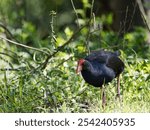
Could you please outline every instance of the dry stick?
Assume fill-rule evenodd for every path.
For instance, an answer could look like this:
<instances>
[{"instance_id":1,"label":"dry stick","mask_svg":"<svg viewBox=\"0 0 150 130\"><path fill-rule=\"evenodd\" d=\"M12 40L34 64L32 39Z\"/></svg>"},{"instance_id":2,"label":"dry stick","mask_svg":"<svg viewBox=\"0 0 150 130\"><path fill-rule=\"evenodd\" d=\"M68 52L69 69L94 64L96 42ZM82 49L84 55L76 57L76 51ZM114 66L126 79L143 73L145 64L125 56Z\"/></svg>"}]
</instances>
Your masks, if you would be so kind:
<instances>
[{"instance_id":1,"label":"dry stick","mask_svg":"<svg viewBox=\"0 0 150 130\"><path fill-rule=\"evenodd\" d=\"M88 52L89 55L90 53L89 40L91 32L91 21L93 17L93 12L94 0L92 0L91 13L90 11L91 15L90 13L89 27L87 35L85 44L86 46L86 48Z\"/></svg>"},{"instance_id":2,"label":"dry stick","mask_svg":"<svg viewBox=\"0 0 150 130\"><path fill-rule=\"evenodd\" d=\"M123 26L120 33L125 34L126 30L125 31L126 27L127 20L128 14L128 5L126 9L125 19L123 23Z\"/></svg>"},{"instance_id":3,"label":"dry stick","mask_svg":"<svg viewBox=\"0 0 150 130\"><path fill-rule=\"evenodd\" d=\"M78 27L80 27L78 15L76 11L76 10L73 0L71 0L71 3L75 13L76 14Z\"/></svg>"},{"instance_id":4,"label":"dry stick","mask_svg":"<svg viewBox=\"0 0 150 130\"><path fill-rule=\"evenodd\" d=\"M120 33L122 35L123 34L124 35L127 30L125 30L126 28L127 19L128 15L128 5L126 9L125 19L123 23L122 28L120 23L120 28L118 34L117 33L118 37L117 39L119 39ZM123 47L124 49L124 45L125 39L123 39ZM131 25L131 21L130 24L128 27L128 30L130 25ZM132 19L131 18L131 20L132 20Z\"/></svg>"},{"instance_id":5,"label":"dry stick","mask_svg":"<svg viewBox=\"0 0 150 130\"><path fill-rule=\"evenodd\" d=\"M134 7L132 15L131 15L131 19L128 28L125 30L125 25L126 23L125 22L127 22L128 13L129 13L129 8L128 8L128 5L126 9L125 22L124 22L124 32L123 33L127 32L127 31L129 31L130 28L132 23L135 12L136 10L137 4L133 5ZM133 3L134 4L134 3Z\"/></svg>"},{"instance_id":6,"label":"dry stick","mask_svg":"<svg viewBox=\"0 0 150 130\"><path fill-rule=\"evenodd\" d=\"M15 38L13 35L6 26L2 23L0 23L0 27L2 27L6 32L7 34L8 32L9 38L10 36L9 40L15 40L15 42L21 43L16 39Z\"/></svg>"},{"instance_id":7,"label":"dry stick","mask_svg":"<svg viewBox=\"0 0 150 130\"><path fill-rule=\"evenodd\" d=\"M48 53L40 49L28 46L14 41L8 39L4 37L0 36L0 39L7 41L8 41L8 42L21 47L30 49L44 53L47 55L48 55Z\"/></svg>"},{"instance_id":8,"label":"dry stick","mask_svg":"<svg viewBox=\"0 0 150 130\"><path fill-rule=\"evenodd\" d=\"M86 47L88 54L90 54L89 41L90 36L91 32L90 34L91 30L90 28L92 27L89 25L88 33L87 34L85 42ZM91 17L90 20L91 22Z\"/></svg>"},{"instance_id":9,"label":"dry stick","mask_svg":"<svg viewBox=\"0 0 150 130\"><path fill-rule=\"evenodd\" d=\"M133 5L134 6L133 12L131 16L131 19L129 24L128 27L127 27L126 32L128 32L131 27L131 25L133 21L133 18L135 14L136 8L137 7L137 4ZM126 18L125 19L127 18L128 5L126 10ZM123 48L124 48L125 39L123 39ZM124 27L125 28L125 27ZM124 30L125 30L125 29ZM125 33L125 32L124 32Z\"/></svg>"},{"instance_id":10,"label":"dry stick","mask_svg":"<svg viewBox=\"0 0 150 130\"><path fill-rule=\"evenodd\" d=\"M50 24L51 34L51 43L53 44L53 48L56 49L56 44L55 44L57 40L56 40L55 36L54 25L53 27L54 23L54 18L56 14L56 12L52 11L50 12L51 18Z\"/></svg>"},{"instance_id":11,"label":"dry stick","mask_svg":"<svg viewBox=\"0 0 150 130\"><path fill-rule=\"evenodd\" d=\"M13 41L7 38L0 36L0 39L2 39L9 42L10 43L14 44L18 46L30 49L35 50L41 52L42 52L48 55L49 53L46 52L40 49L32 47L25 45L24 45L20 43L19 42L17 39L15 39L11 32L9 30L4 24L0 23L0 27L2 27L9 35L11 39L16 40L14 41Z\"/></svg>"},{"instance_id":12,"label":"dry stick","mask_svg":"<svg viewBox=\"0 0 150 130\"><path fill-rule=\"evenodd\" d=\"M9 35L9 36L17 42L18 42L14 37L10 31L9 30L4 24L0 23L0 27L2 27Z\"/></svg>"},{"instance_id":13,"label":"dry stick","mask_svg":"<svg viewBox=\"0 0 150 130\"><path fill-rule=\"evenodd\" d=\"M136 0L138 5L143 19L150 33L150 24L147 18L143 5L141 0Z\"/></svg>"},{"instance_id":14,"label":"dry stick","mask_svg":"<svg viewBox=\"0 0 150 130\"><path fill-rule=\"evenodd\" d=\"M60 63L56 66L53 68L58 68L60 66L64 63L71 59L73 56L70 56L70 57L66 59Z\"/></svg>"},{"instance_id":15,"label":"dry stick","mask_svg":"<svg viewBox=\"0 0 150 130\"><path fill-rule=\"evenodd\" d=\"M16 58L6 53L0 52L0 55L4 55L9 57L13 59L17 59Z\"/></svg>"},{"instance_id":16,"label":"dry stick","mask_svg":"<svg viewBox=\"0 0 150 130\"><path fill-rule=\"evenodd\" d=\"M18 69L14 68L2 68L4 69L0 69L0 71L21 71L17 68Z\"/></svg>"},{"instance_id":17,"label":"dry stick","mask_svg":"<svg viewBox=\"0 0 150 130\"><path fill-rule=\"evenodd\" d=\"M0 27L4 29L6 33L6 38L8 36L9 38L7 39L12 40L16 42L20 43L13 35L9 30L4 24L0 22ZM7 35L7 34L8 34L9 35ZM27 51L28 51L28 50L27 49ZM29 52L29 54L30 54L30 53Z\"/></svg>"},{"instance_id":18,"label":"dry stick","mask_svg":"<svg viewBox=\"0 0 150 130\"><path fill-rule=\"evenodd\" d=\"M7 52L11 53L8 55L11 55L11 59L12 58L18 60L18 57L22 58L21 57L23 56L18 56L18 54L17 53L12 51L8 49L3 47L4 46L0 46L0 48L1 48ZM14 56L13 58L12 56L13 54ZM0 54L2 53L1 51Z\"/></svg>"},{"instance_id":19,"label":"dry stick","mask_svg":"<svg viewBox=\"0 0 150 130\"><path fill-rule=\"evenodd\" d=\"M6 59L4 58L6 57L1 57L0 55L0 59L9 64L10 67L13 68L13 64L11 63Z\"/></svg>"},{"instance_id":20,"label":"dry stick","mask_svg":"<svg viewBox=\"0 0 150 130\"><path fill-rule=\"evenodd\" d=\"M133 5L134 7L133 12L131 16L131 19L129 25L127 29L128 32L131 27L132 21L133 23L133 18L135 14L137 5L137 4L136 2L134 6L134 2Z\"/></svg>"},{"instance_id":21,"label":"dry stick","mask_svg":"<svg viewBox=\"0 0 150 130\"><path fill-rule=\"evenodd\" d=\"M125 21L122 27L120 25L120 29L118 33L118 39L119 37L119 36L121 33L125 33L125 27L126 22L128 13L128 7L127 5L125 17ZM130 28L133 20L133 16L134 17L137 5L136 3L134 6L134 7L133 11L129 25L127 29L126 30L127 31L129 31ZM119 47L118 44L117 46ZM122 32L122 31L123 31L124 32ZM124 39L124 41L125 41L125 40ZM114 47L115 47L115 46L114 45Z\"/></svg>"},{"instance_id":22,"label":"dry stick","mask_svg":"<svg viewBox=\"0 0 150 130\"><path fill-rule=\"evenodd\" d=\"M89 13L91 13L90 15L92 18L93 13L94 1L95 0L92 0L91 12Z\"/></svg>"}]
</instances>

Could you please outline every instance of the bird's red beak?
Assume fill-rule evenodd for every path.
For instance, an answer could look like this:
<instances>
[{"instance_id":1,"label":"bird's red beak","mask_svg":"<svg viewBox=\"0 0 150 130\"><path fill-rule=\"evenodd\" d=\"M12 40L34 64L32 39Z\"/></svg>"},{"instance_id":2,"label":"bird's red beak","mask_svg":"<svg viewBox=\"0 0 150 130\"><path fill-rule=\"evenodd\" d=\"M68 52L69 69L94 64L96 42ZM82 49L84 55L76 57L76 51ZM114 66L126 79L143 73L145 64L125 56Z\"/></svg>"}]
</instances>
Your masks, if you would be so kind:
<instances>
[{"instance_id":1,"label":"bird's red beak","mask_svg":"<svg viewBox=\"0 0 150 130\"><path fill-rule=\"evenodd\" d=\"M86 61L84 59L80 59L78 62L77 68L76 71L77 75L78 74L82 71L83 65L83 63Z\"/></svg>"},{"instance_id":2,"label":"bird's red beak","mask_svg":"<svg viewBox=\"0 0 150 130\"><path fill-rule=\"evenodd\" d=\"M78 74L80 73L82 69L82 65L78 65L76 71L77 75Z\"/></svg>"}]
</instances>

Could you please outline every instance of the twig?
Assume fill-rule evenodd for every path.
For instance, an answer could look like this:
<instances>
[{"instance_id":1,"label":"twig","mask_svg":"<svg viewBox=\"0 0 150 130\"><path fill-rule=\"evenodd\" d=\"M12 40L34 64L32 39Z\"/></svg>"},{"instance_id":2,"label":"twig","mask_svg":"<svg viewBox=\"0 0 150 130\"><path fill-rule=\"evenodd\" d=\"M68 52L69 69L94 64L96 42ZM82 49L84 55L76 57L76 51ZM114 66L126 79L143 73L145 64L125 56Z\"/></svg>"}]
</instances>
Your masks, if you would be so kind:
<instances>
[{"instance_id":1,"label":"twig","mask_svg":"<svg viewBox=\"0 0 150 130\"><path fill-rule=\"evenodd\" d=\"M91 12L90 16L89 25L88 34L87 32L86 42L85 43L88 54L90 54L89 40L91 32L91 21L93 17L93 12L94 0L92 0L91 10L90 14Z\"/></svg>"},{"instance_id":2,"label":"twig","mask_svg":"<svg viewBox=\"0 0 150 130\"><path fill-rule=\"evenodd\" d=\"M70 57L66 59L60 63L56 66L53 68L58 68L58 67L72 58L74 56L70 56Z\"/></svg>"},{"instance_id":3,"label":"twig","mask_svg":"<svg viewBox=\"0 0 150 130\"><path fill-rule=\"evenodd\" d=\"M4 25L5 24L0 23L0 27L1 27L8 33L9 37L9 38L10 39L6 38L0 36L0 40L1 39L5 40L11 43L14 42L12 43L21 47L24 47L25 48L34 50L42 52L48 55L49 53L46 52L40 49L32 47L22 44L20 44L20 42L16 39L15 38L8 28ZM30 54L30 53L29 52L29 54Z\"/></svg>"},{"instance_id":4,"label":"twig","mask_svg":"<svg viewBox=\"0 0 150 130\"><path fill-rule=\"evenodd\" d=\"M78 15L76 11L76 10L73 0L71 0L71 3L74 10L75 14L77 18L77 23L78 27L80 27Z\"/></svg>"},{"instance_id":5,"label":"twig","mask_svg":"<svg viewBox=\"0 0 150 130\"><path fill-rule=\"evenodd\" d=\"M0 56L0 59L9 64L10 67L13 68L13 64L11 63L3 57Z\"/></svg>"},{"instance_id":6,"label":"twig","mask_svg":"<svg viewBox=\"0 0 150 130\"><path fill-rule=\"evenodd\" d=\"M85 42L86 47L88 55L89 54L90 54L89 41L91 29L90 28L92 27L89 27L88 31Z\"/></svg>"},{"instance_id":7,"label":"twig","mask_svg":"<svg viewBox=\"0 0 150 130\"><path fill-rule=\"evenodd\" d=\"M4 69L0 69L0 71L21 71L19 69L11 68L2 68Z\"/></svg>"},{"instance_id":8,"label":"twig","mask_svg":"<svg viewBox=\"0 0 150 130\"><path fill-rule=\"evenodd\" d=\"M9 36L17 42L18 42L14 37L10 31L9 30L4 24L0 23L0 27L2 27L9 35Z\"/></svg>"},{"instance_id":9,"label":"twig","mask_svg":"<svg viewBox=\"0 0 150 130\"><path fill-rule=\"evenodd\" d=\"M3 47L4 46L0 46L0 48L1 48L7 52L11 53L8 55L13 55L17 56L14 58L18 59L16 57L18 57L18 54L17 53L12 51L8 49Z\"/></svg>"},{"instance_id":10,"label":"twig","mask_svg":"<svg viewBox=\"0 0 150 130\"><path fill-rule=\"evenodd\" d=\"M123 22L120 22L120 28L118 32L118 36L121 34L125 34L126 30L125 31L127 22L128 14L128 6L126 7L125 18Z\"/></svg>"},{"instance_id":11,"label":"twig","mask_svg":"<svg viewBox=\"0 0 150 130\"><path fill-rule=\"evenodd\" d=\"M136 11L137 3L134 4L133 2L134 9L133 10L132 16L131 14L131 19L129 25L127 29L128 32L131 27L131 25L133 21L134 16Z\"/></svg>"},{"instance_id":12,"label":"twig","mask_svg":"<svg viewBox=\"0 0 150 130\"><path fill-rule=\"evenodd\" d=\"M150 33L150 23L149 22L146 14L141 0L136 0L138 5L143 19Z\"/></svg>"},{"instance_id":13,"label":"twig","mask_svg":"<svg viewBox=\"0 0 150 130\"><path fill-rule=\"evenodd\" d=\"M1 55L4 55L9 57L13 59L17 59L11 55L10 55L6 53L0 52Z\"/></svg>"},{"instance_id":14,"label":"twig","mask_svg":"<svg viewBox=\"0 0 150 130\"><path fill-rule=\"evenodd\" d=\"M90 17L92 17L93 13L94 1L95 0L92 0L91 12Z\"/></svg>"},{"instance_id":15,"label":"twig","mask_svg":"<svg viewBox=\"0 0 150 130\"><path fill-rule=\"evenodd\" d=\"M125 34L126 30L126 27L128 15L129 8L128 5L126 9L125 20L123 24L124 24L123 34Z\"/></svg>"},{"instance_id":16,"label":"twig","mask_svg":"<svg viewBox=\"0 0 150 130\"><path fill-rule=\"evenodd\" d=\"M53 45L54 49L56 49L56 38L54 28L54 18L56 14L56 12L55 11L51 11L50 13L51 19L50 23L51 33L51 42Z\"/></svg>"},{"instance_id":17,"label":"twig","mask_svg":"<svg viewBox=\"0 0 150 130\"><path fill-rule=\"evenodd\" d=\"M28 46L14 41L8 39L1 36L0 35L0 39L7 41L8 41L8 42L21 47L30 49L44 53L47 55L50 54L40 49Z\"/></svg>"}]
</instances>

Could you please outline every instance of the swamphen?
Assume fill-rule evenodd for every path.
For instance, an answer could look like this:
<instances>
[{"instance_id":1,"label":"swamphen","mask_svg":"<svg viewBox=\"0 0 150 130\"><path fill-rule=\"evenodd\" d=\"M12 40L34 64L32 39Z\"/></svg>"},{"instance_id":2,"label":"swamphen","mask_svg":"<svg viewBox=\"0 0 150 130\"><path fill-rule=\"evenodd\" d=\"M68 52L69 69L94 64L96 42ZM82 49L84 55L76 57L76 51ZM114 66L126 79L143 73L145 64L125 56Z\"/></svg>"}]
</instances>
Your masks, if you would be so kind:
<instances>
[{"instance_id":1,"label":"swamphen","mask_svg":"<svg viewBox=\"0 0 150 130\"><path fill-rule=\"evenodd\" d=\"M105 95L104 84L108 84L107 83L112 81L113 79L117 77L117 98L118 96L120 100L120 74L123 72L124 68L124 64L122 60L118 57L120 54L121 53L117 51L115 52L106 51L102 50L98 50L100 51L95 51L93 52L83 59L80 59L78 62L78 64L76 72L78 73L81 71L82 76L86 82L96 87L98 87L102 88L102 105L103 109L106 103L106 99Z\"/></svg>"}]
</instances>

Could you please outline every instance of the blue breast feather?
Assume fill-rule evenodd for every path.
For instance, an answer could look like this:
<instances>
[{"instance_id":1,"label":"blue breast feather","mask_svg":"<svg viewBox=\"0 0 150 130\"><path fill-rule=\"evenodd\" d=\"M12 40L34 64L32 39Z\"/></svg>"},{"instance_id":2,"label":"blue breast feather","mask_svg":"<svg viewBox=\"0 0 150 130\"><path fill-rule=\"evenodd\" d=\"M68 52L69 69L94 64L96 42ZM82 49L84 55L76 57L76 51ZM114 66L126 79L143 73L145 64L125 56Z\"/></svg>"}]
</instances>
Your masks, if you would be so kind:
<instances>
[{"instance_id":1,"label":"blue breast feather","mask_svg":"<svg viewBox=\"0 0 150 130\"><path fill-rule=\"evenodd\" d=\"M96 61L90 61L91 67L90 69L86 70L83 69L81 72L83 77L85 81L92 85L96 87L101 87L102 85L112 81L113 78L115 78L115 73L111 68L107 67L105 63L100 63Z\"/></svg>"}]
</instances>

